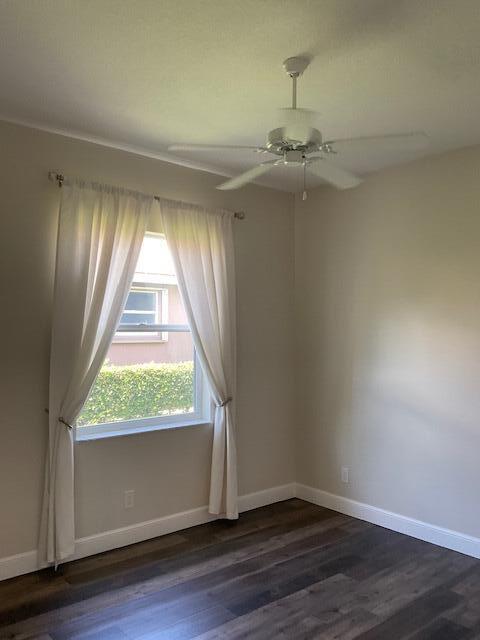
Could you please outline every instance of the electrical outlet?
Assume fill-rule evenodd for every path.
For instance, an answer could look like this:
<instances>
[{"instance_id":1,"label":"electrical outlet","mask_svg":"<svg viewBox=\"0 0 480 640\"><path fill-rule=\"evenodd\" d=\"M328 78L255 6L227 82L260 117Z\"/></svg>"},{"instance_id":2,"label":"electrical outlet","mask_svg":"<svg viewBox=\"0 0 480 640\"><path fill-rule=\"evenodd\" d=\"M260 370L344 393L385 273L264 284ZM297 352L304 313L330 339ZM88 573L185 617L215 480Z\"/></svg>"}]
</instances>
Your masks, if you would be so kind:
<instances>
[{"instance_id":1,"label":"electrical outlet","mask_svg":"<svg viewBox=\"0 0 480 640\"><path fill-rule=\"evenodd\" d=\"M341 468L341 481L344 483L349 483L349 468L344 466L342 467Z\"/></svg>"},{"instance_id":2,"label":"electrical outlet","mask_svg":"<svg viewBox=\"0 0 480 640\"><path fill-rule=\"evenodd\" d=\"M124 493L124 508L127 509L132 508L134 507L135 497L135 490L126 490Z\"/></svg>"}]
</instances>

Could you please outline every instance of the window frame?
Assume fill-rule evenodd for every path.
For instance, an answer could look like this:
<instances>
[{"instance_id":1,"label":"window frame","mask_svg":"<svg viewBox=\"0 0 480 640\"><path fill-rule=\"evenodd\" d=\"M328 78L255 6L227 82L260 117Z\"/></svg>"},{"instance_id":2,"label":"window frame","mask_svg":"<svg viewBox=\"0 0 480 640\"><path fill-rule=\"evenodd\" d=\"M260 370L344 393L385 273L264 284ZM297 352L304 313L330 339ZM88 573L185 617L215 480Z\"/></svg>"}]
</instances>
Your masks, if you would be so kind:
<instances>
[{"instance_id":1,"label":"window frame","mask_svg":"<svg viewBox=\"0 0 480 640\"><path fill-rule=\"evenodd\" d=\"M74 425L74 433L75 441L79 442L92 440L153 431L212 424L213 401L194 346L193 360L194 364L194 408L193 412L161 416L155 416L80 426ZM155 283L134 281L130 284L132 289L155 291L162 295L161 306L162 322L154 324L126 324L118 326L111 343L149 342L168 341L168 332L192 333L188 324L168 324L168 289ZM164 235L148 233L144 235Z\"/></svg>"},{"instance_id":2,"label":"window frame","mask_svg":"<svg viewBox=\"0 0 480 640\"><path fill-rule=\"evenodd\" d=\"M79 442L146 432L212 424L212 415L213 403L206 384L204 375L200 365L196 351L194 351L194 412L162 416L156 416L104 423L95 424L78 427L74 424L75 440ZM162 325L170 328L182 327L182 332L186 330L190 332L188 325Z\"/></svg>"}]
</instances>

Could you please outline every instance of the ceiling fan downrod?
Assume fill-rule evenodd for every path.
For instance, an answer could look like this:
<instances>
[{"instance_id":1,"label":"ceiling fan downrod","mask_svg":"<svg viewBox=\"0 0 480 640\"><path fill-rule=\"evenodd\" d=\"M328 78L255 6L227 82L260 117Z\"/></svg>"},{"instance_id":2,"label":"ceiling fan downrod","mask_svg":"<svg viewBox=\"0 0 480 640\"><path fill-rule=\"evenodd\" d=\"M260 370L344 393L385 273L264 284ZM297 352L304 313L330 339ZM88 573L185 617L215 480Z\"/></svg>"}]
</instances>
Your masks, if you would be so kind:
<instances>
[{"instance_id":1,"label":"ceiling fan downrod","mask_svg":"<svg viewBox=\"0 0 480 640\"><path fill-rule=\"evenodd\" d=\"M291 77L292 81L292 109L297 109L297 79L302 75L304 71L308 66L310 61L306 58L302 57L292 57L285 60L283 64L285 70L287 74Z\"/></svg>"}]
</instances>

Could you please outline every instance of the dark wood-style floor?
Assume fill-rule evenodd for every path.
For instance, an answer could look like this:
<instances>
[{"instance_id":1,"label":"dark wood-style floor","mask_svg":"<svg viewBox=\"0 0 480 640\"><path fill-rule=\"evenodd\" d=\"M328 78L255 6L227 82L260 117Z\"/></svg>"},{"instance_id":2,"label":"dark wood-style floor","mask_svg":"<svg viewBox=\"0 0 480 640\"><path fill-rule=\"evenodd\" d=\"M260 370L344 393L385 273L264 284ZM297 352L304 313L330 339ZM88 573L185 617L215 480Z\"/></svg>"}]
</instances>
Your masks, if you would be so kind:
<instances>
[{"instance_id":1,"label":"dark wood-style floor","mask_svg":"<svg viewBox=\"0 0 480 640\"><path fill-rule=\"evenodd\" d=\"M439 640L480 639L480 562L473 559L295 499L243 514L238 523L215 522L68 564L56 576L50 569L0 583L0 638L48 640L141 640L286 639Z\"/></svg>"}]
</instances>

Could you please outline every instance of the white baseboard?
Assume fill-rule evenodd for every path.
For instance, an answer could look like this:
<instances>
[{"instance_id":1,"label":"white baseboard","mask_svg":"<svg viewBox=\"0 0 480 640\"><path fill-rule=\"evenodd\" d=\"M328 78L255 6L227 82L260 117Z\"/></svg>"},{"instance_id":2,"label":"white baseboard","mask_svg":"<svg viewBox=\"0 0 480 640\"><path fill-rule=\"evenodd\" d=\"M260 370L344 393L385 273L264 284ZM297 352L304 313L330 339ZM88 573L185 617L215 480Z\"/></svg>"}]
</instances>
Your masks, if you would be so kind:
<instances>
[{"instance_id":1,"label":"white baseboard","mask_svg":"<svg viewBox=\"0 0 480 640\"><path fill-rule=\"evenodd\" d=\"M125 546L215 520L217 517L208 513L208 508L205 506L112 530L77 539L75 553L71 560L78 559L113 549ZM280 501L295 497L295 482L244 495L239 497L239 511L243 512ZM8 557L0 558L0 580L6 579L35 571L39 568L36 550L18 554Z\"/></svg>"},{"instance_id":2,"label":"white baseboard","mask_svg":"<svg viewBox=\"0 0 480 640\"><path fill-rule=\"evenodd\" d=\"M296 497L296 487L295 483L291 483L244 495L239 497L239 511L244 512L281 501Z\"/></svg>"},{"instance_id":3,"label":"white baseboard","mask_svg":"<svg viewBox=\"0 0 480 640\"><path fill-rule=\"evenodd\" d=\"M243 512L295 497L339 512L476 558L480 558L480 539L405 516L301 484L292 483L244 495L239 497L239 511ZM215 520L216 516L209 514L205 506L78 539L76 543L76 550L72 559L78 559L163 535ZM8 557L0 558L0 581L34 571L38 568L37 551L30 551Z\"/></svg>"},{"instance_id":4,"label":"white baseboard","mask_svg":"<svg viewBox=\"0 0 480 640\"><path fill-rule=\"evenodd\" d=\"M35 571L38 569L37 558L37 550L22 553L7 557L0 558L0 581L13 577Z\"/></svg>"},{"instance_id":5,"label":"white baseboard","mask_svg":"<svg viewBox=\"0 0 480 640\"><path fill-rule=\"evenodd\" d=\"M476 558L480 558L480 538L467 535L459 532L434 525L347 498L297 483L296 488L296 497L359 519L435 544Z\"/></svg>"},{"instance_id":6,"label":"white baseboard","mask_svg":"<svg viewBox=\"0 0 480 640\"><path fill-rule=\"evenodd\" d=\"M77 540L75 553L71 560L78 559L113 549L125 546L171 533L216 520L217 516L208 513L208 508L205 506L151 520L85 537ZM240 513L246 511L291 498L295 496L295 484L292 483L240 496L238 500Z\"/></svg>"},{"instance_id":7,"label":"white baseboard","mask_svg":"<svg viewBox=\"0 0 480 640\"><path fill-rule=\"evenodd\" d=\"M75 560L125 546L205 523L216 519L216 517L208 513L207 507L201 507L139 523L77 539L75 543L75 553L69 560Z\"/></svg>"}]
</instances>

